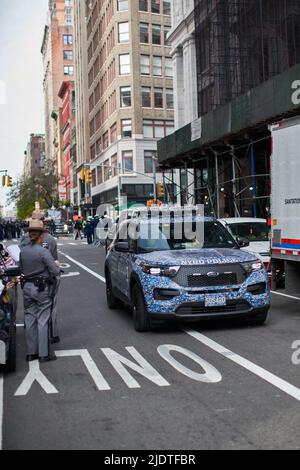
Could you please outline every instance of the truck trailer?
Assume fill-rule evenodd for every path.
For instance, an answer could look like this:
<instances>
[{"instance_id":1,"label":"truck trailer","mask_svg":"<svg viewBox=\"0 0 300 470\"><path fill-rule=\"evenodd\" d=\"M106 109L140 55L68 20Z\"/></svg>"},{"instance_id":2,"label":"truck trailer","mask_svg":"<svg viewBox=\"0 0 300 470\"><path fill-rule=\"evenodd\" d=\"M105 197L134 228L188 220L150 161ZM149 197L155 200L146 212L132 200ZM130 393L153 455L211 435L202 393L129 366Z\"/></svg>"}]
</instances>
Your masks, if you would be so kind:
<instances>
[{"instance_id":1,"label":"truck trailer","mask_svg":"<svg viewBox=\"0 0 300 470\"><path fill-rule=\"evenodd\" d=\"M281 121L271 126L272 142L271 171L271 208L272 230L272 267L273 289L281 287L285 287L285 293L300 297L300 116Z\"/></svg>"}]
</instances>

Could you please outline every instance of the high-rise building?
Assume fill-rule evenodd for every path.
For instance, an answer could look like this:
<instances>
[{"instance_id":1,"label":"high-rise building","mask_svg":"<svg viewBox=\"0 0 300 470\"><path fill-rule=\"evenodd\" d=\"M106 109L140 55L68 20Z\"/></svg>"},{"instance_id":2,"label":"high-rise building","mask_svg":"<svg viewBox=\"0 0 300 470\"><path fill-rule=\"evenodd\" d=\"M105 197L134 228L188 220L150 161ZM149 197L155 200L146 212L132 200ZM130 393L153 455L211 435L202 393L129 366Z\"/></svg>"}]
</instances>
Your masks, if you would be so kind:
<instances>
[{"instance_id":1,"label":"high-rise building","mask_svg":"<svg viewBox=\"0 0 300 470\"><path fill-rule=\"evenodd\" d=\"M167 37L171 27L171 0L86 0L87 43L89 128L89 138L92 174L91 195L90 201L94 210L101 204L119 205L123 196L127 196L129 203L145 202L156 195L156 182L162 181L162 176L159 168L156 181L154 168L157 164L157 140L174 132L173 74L171 57ZM170 183L165 189L172 192L174 187ZM82 193L79 199L83 202Z\"/></svg>"},{"instance_id":2,"label":"high-rise building","mask_svg":"<svg viewBox=\"0 0 300 470\"><path fill-rule=\"evenodd\" d=\"M61 86L64 81L74 80L75 76L73 42L74 44L73 29L73 0L57 0L55 3L49 0L48 23L45 27L44 36L41 51L43 58L44 76L43 83L45 106L46 158L55 161L57 152L56 148L57 142L57 121L61 104L61 100L58 95Z\"/></svg>"},{"instance_id":3,"label":"high-rise building","mask_svg":"<svg viewBox=\"0 0 300 470\"><path fill-rule=\"evenodd\" d=\"M45 136L42 134L31 134L30 137L25 154L24 167L23 175L24 179L26 179L33 176L37 173L44 168L45 162Z\"/></svg>"}]
</instances>

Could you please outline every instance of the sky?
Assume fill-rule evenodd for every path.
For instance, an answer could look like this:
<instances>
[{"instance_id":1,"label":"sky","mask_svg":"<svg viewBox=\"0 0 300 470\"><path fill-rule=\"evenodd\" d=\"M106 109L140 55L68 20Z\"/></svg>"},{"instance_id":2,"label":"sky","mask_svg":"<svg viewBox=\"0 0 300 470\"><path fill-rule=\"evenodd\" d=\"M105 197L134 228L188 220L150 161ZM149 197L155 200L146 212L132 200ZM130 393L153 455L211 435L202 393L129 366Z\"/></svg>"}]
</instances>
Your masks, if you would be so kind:
<instances>
[{"instance_id":1,"label":"sky","mask_svg":"<svg viewBox=\"0 0 300 470\"><path fill-rule=\"evenodd\" d=\"M42 83L43 75L41 48L45 24L47 16L48 0L0 0L0 170L7 170L14 181L22 174L24 157L24 153L31 133L44 133L43 99ZM0 185L0 205L6 206L6 192Z\"/></svg>"}]
</instances>

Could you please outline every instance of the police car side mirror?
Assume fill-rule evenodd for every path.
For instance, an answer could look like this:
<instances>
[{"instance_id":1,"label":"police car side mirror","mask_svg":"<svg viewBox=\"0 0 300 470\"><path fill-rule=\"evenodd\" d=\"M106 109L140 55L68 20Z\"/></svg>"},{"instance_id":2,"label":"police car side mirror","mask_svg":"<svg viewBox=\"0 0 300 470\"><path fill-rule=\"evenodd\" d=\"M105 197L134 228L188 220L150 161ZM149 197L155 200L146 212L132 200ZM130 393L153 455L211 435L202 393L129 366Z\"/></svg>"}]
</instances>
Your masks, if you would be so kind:
<instances>
[{"instance_id":1,"label":"police car side mirror","mask_svg":"<svg viewBox=\"0 0 300 470\"><path fill-rule=\"evenodd\" d=\"M117 242L115 245L115 249L117 252L128 253L130 252L129 242Z\"/></svg>"},{"instance_id":2,"label":"police car side mirror","mask_svg":"<svg viewBox=\"0 0 300 470\"><path fill-rule=\"evenodd\" d=\"M248 247L250 244L249 240L247 238L241 237L237 236L239 237L236 237L236 239L237 243L240 248Z\"/></svg>"}]
</instances>

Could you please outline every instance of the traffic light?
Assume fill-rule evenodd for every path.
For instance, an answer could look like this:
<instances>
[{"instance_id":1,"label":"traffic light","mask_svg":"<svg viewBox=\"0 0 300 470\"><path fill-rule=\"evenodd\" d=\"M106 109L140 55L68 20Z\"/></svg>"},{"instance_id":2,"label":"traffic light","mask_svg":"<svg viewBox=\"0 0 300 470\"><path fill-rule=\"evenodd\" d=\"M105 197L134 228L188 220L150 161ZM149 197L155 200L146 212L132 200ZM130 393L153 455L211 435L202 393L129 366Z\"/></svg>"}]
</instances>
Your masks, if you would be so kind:
<instances>
[{"instance_id":1,"label":"traffic light","mask_svg":"<svg viewBox=\"0 0 300 470\"><path fill-rule=\"evenodd\" d=\"M157 198L163 198L164 196L164 184L162 183L157 183Z\"/></svg>"},{"instance_id":2,"label":"traffic light","mask_svg":"<svg viewBox=\"0 0 300 470\"><path fill-rule=\"evenodd\" d=\"M5 187L6 185L6 177L4 174L2 177L2 186Z\"/></svg>"},{"instance_id":3,"label":"traffic light","mask_svg":"<svg viewBox=\"0 0 300 470\"><path fill-rule=\"evenodd\" d=\"M81 181L85 181L85 172L83 168L82 169L80 173L80 179Z\"/></svg>"},{"instance_id":4,"label":"traffic light","mask_svg":"<svg viewBox=\"0 0 300 470\"><path fill-rule=\"evenodd\" d=\"M92 182L92 178L91 171L90 169L87 169L85 173L85 178L86 184L90 184Z\"/></svg>"},{"instance_id":5,"label":"traffic light","mask_svg":"<svg viewBox=\"0 0 300 470\"><path fill-rule=\"evenodd\" d=\"M12 187L12 177L11 176L7 176L7 187Z\"/></svg>"}]
</instances>

